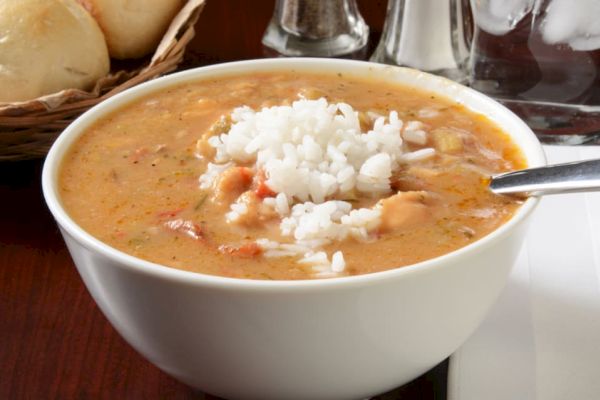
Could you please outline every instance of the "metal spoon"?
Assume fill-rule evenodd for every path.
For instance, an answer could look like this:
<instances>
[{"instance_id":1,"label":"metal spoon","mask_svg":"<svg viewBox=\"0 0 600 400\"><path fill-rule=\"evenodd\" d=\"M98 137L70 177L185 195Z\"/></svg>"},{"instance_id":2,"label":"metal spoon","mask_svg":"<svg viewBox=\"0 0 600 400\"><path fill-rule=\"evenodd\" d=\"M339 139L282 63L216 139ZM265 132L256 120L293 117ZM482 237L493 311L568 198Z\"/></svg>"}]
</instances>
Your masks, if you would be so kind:
<instances>
[{"instance_id":1,"label":"metal spoon","mask_svg":"<svg viewBox=\"0 0 600 400\"><path fill-rule=\"evenodd\" d=\"M554 194L577 192L600 191L600 159L580 161L521 170L492 176L489 186L490 190L497 194L524 194L536 196Z\"/></svg>"}]
</instances>

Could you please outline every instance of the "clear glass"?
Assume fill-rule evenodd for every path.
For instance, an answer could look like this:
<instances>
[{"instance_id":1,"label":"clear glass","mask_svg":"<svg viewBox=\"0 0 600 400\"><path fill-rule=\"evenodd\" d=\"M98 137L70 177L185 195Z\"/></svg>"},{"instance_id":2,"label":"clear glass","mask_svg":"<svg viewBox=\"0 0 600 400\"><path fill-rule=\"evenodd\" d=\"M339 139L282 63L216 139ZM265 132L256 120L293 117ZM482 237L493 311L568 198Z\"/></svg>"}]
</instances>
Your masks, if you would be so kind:
<instances>
[{"instance_id":1,"label":"clear glass","mask_svg":"<svg viewBox=\"0 0 600 400\"><path fill-rule=\"evenodd\" d=\"M600 0L470 0L475 23L468 70L469 84L474 88L498 99L524 119L542 141L549 143L571 144L600 143Z\"/></svg>"},{"instance_id":2,"label":"clear glass","mask_svg":"<svg viewBox=\"0 0 600 400\"><path fill-rule=\"evenodd\" d=\"M335 57L358 54L365 49L368 41L369 30L358 10L355 0L277 0L272 18L263 37L262 42L265 46L284 56L302 56Z\"/></svg>"},{"instance_id":3,"label":"clear glass","mask_svg":"<svg viewBox=\"0 0 600 400\"><path fill-rule=\"evenodd\" d=\"M468 41L470 33L470 24L464 22L466 18L471 18L467 8L463 7L465 1L457 0L389 0L386 18L381 39L371 59L376 62L406 66L447 77L460 82L464 82L466 78L464 71L468 53Z\"/></svg>"}]
</instances>

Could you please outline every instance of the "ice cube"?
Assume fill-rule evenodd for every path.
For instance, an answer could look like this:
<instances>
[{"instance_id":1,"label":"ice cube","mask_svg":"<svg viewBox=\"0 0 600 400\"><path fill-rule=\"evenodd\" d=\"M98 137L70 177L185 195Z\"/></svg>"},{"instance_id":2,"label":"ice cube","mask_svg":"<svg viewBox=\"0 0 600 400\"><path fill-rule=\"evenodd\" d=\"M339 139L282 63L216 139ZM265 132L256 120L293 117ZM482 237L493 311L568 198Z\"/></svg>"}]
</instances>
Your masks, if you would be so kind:
<instances>
[{"instance_id":1,"label":"ice cube","mask_svg":"<svg viewBox=\"0 0 600 400\"><path fill-rule=\"evenodd\" d=\"M584 51L600 48L600 0L580 0L576 1L568 0L553 0L547 7L545 18L541 25L541 31L544 41L548 44L556 44L567 43L575 50Z\"/></svg>"},{"instance_id":2,"label":"ice cube","mask_svg":"<svg viewBox=\"0 0 600 400\"><path fill-rule=\"evenodd\" d=\"M478 26L483 30L491 34L499 36L506 34L514 28L534 7L535 0L484 0L478 1L472 0L471 4L475 14L475 20Z\"/></svg>"}]
</instances>

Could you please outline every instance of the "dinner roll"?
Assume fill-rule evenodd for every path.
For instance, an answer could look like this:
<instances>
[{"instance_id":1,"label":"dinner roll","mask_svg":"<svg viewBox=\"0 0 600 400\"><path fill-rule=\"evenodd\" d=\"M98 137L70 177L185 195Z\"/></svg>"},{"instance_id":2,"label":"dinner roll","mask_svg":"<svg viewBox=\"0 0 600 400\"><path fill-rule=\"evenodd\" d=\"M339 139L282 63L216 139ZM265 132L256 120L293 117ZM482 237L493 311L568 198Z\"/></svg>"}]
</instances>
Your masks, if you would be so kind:
<instances>
[{"instance_id":1,"label":"dinner roll","mask_svg":"<svg viewBox=\"0 0 600 400\"><path fill-rule=\"evenodd\" d=\"M82 6L74 0L0 0L0 102L10 102L27 100L69 88L88 89L99 79L109 72L110 62L104 37L97 23Z\"/></svg>"},{"instance_id":2,"label":"dinner roll","mask_svg":"<svg viewBox=\"0 0 600 400\"><path fill-rule=\"evenodd\" d=\"M157 46L173 18L182 7L186 0L78 0L92 15L98 22L105 35L111 57L119 59L139 58L153 51Z\"/></svg>"}]
</instances>

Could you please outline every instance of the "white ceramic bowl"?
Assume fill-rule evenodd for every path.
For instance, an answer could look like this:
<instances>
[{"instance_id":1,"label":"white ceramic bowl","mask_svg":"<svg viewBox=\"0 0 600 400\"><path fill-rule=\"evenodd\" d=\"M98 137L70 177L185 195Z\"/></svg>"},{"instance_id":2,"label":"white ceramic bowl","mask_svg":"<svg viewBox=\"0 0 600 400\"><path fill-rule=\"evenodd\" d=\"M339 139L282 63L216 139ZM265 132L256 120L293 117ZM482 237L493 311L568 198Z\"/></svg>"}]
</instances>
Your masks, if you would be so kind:
<instances>
[{"instance_id":1,"label":"white ceramic bowl","mask_svg":"<svg viewBox=\"0 0 600 400\"><path fill-rule=\"evenodd\" d=\"M65 130L50 151L43 170L43 188L46 201L58 224L81 276L97 304L115 328L133 347L165 372L200 390L229 399L361 399L386 391L412 380L444 359L463 343L480 322L501 291L525 235L526 223L538 200L529 198L509 222L477 242L444 256L400 269L353 277L308 281L257 281L210 276L172 269L127 255L99 241L80 228L64 210L57 192L57 177L62 158L71 144L95 121L132 100L172 85L203 78L252 71L281 70L332 71L399 82L432 91L461 102L471 109L488 116L507 131L523 151L530 166L544 165L545 159L540 144L527 126L511 112L486 96L448 80L413 70L355 61L327 59L266 59L223 64L178 73L133 88L104 102L87 112Z\"/></svg>"}]
</instances>

